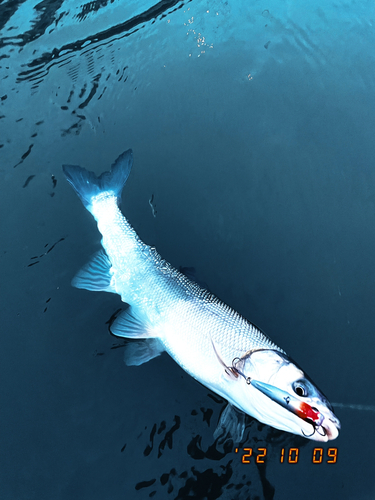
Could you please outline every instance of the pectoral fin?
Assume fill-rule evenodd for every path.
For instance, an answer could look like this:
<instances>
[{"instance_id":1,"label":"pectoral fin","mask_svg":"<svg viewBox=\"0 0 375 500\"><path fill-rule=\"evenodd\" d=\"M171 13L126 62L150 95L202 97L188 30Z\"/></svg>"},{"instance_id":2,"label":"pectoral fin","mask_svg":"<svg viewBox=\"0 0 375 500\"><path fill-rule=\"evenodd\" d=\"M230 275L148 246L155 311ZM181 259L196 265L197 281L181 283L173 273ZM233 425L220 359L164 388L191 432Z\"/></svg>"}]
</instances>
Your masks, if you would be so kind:
<instances>
[{"instance_id":1,"label":"pectoral fin","mask_svg":"<svg viewBox=\"0 0 375 500\"><path fill-rule=\"evenodd\" d=\"M246 424L246 415L239 410L235 409L232 405L228 403L221 415L216 429L214 433L214 439L220 438L222 442L228 439L232 439L234 443L238 443L242 440Z\"/></svg>"}]
</instances>

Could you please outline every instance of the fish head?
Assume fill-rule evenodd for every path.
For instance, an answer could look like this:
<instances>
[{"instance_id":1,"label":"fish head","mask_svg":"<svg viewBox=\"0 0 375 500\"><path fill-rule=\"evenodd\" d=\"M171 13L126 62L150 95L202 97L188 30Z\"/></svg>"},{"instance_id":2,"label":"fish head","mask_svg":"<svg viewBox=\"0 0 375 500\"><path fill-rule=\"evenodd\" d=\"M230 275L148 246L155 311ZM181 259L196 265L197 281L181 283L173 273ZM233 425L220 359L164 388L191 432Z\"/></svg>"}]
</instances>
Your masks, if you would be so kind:
<instances>
[{"instance_id":1,"label":"fish head","mask_svg":"<svg viewBox=\"0 0 375 500\"><path fill-rule=\"evenodd\" d=\"M335 439L338 435L340 427L340 422L333 412L332 406L324 395L298 365L283 353L272 349L261 349L251 351L241 358L233 361L232 374L237 375L235 394L231 402L245 412L262 422L278 429L296 434L317 441L324 442Z\"/></svg>"}]
</instances>

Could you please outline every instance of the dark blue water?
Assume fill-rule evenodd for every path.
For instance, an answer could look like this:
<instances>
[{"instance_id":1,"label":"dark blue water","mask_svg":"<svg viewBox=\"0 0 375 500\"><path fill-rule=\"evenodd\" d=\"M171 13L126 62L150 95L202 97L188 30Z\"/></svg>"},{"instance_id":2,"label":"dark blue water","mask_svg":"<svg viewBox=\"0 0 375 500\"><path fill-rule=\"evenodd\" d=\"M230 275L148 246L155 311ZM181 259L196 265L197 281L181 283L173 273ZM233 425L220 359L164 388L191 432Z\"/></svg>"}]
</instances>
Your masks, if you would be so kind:
<instances>
[{"instance_id":1,"label":"dark blue water","mask_svg":"<svg viewBox=\"0 0 375 500\"><path fill-rule=\"evenodd\" d=\"M212 500L375 499L374 461L375 235L375 43L373 2L185 1L140 2L106 1L11 1L0 4L0 185L1 329L0 372L0 499L207 499ZM206 282L212 292L256 324L301 365L333 403L343 428L337 440L323 445L321 464L312 462L317 443L283 433L250 419L240 449L216 443L212 437L224 402L184 373L166 354L138 368L123 364L123 341L108 334L108 321L123 304L115 295L72 289L69 281L101 243L96 226L62 176L61 164L78 164L100 173L130 146L134 152L134 166L123 194L122 209L141 238L175 266L195 266L198 279ZM249 465L241 462L245 446L257 454L267 453L264 465L251 456ZM337 463L329 463L329 448L337 449ZM148 202L152 197L156 218Z\"/></svg>"}]
</instances>

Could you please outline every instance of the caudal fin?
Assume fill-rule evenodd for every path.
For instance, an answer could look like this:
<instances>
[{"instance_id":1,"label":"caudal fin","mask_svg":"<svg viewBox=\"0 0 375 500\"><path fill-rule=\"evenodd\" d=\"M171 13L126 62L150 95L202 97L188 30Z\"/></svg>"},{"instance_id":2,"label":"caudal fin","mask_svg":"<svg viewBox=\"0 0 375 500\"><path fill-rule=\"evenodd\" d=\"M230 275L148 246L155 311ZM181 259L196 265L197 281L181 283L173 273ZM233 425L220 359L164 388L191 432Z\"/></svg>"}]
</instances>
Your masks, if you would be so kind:
<instances>
[{"instance_id":1,"label":"caudal fin","mask_svg":"<svg viewBox=\"0 0 375 500\"><path fill-rule=\"evenodd\" d=\"M132 150L130 149L120 155L112 165L110 171L102 173L98 178L94 173L79 166L73 165L63 165L63 171L68 181L76 192L87 209L90 210L91 202L92 198L103 192L107 192L113 194L118 198L120 198L122 190L127 180L130 173L133 161L133 157Z\"/></svg>"}]
</instances>

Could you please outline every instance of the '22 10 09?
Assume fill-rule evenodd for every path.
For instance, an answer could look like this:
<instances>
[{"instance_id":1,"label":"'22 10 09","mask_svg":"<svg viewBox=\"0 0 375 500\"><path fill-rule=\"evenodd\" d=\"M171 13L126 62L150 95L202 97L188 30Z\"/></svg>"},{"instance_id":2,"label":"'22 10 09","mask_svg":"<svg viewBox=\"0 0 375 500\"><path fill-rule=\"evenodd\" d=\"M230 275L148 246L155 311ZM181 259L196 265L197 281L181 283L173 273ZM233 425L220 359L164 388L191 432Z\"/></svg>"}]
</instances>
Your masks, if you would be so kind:
<instances>
[{"instance_id":1,"label":"'22 10 09","mask_svg":"<svg viewBox=\"0 0 375 500\"><path fill-rule=\"evenodd\" d=\"M337 463L338 452L338 448L328 448L326 451L322 448L317 447L313 449L311 458L313 464L320 464L322 463L333 464ZM257 452L251 448L242 448L244 449L235 448L235 453L243 452L241 461L245 464L254 463L260 464L265 463L267 452L267 448L257 448ZM298 463L300 453L299 452L299 448L290 448L288 449L282 448L280 454L280 463L288 463L293 464Z\"/></svg>"}]
</instances>

